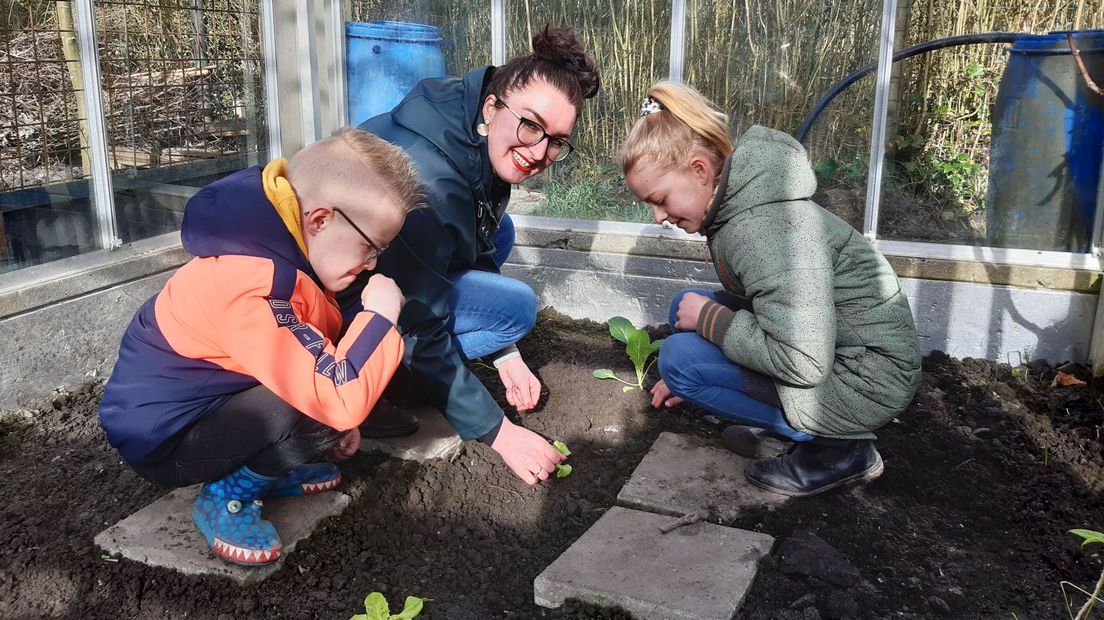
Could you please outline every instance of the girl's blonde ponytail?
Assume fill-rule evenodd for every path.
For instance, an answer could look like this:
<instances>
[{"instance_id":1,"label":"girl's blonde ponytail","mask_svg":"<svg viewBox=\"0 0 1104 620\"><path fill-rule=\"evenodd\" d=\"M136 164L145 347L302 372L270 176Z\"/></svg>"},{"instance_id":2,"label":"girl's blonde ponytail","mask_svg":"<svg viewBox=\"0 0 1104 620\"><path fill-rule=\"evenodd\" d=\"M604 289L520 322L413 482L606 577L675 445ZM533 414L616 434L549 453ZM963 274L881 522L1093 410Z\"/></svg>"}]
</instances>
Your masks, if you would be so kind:
<instances>
[{"instance_id":1,"label":"girl's blonde ponytail","mask_svg":"<svg viewBox=\"0 0 1104 620\"><path fill-rule=\"evenodd\" d=\"M719 173L726 158L732 153L733 143L727 132L727 115L719 111L701 94L689 86L668 81L662 81L650 87L647 97L655 103L650 106L647 98L644 109L648 111L637 120L623 146L620 161L621 170L627 175L640 162L647 162L664 169L683 166L688 163L687 154L698 150L712 159L715 170Z\"/></svg>"}]
</instances>

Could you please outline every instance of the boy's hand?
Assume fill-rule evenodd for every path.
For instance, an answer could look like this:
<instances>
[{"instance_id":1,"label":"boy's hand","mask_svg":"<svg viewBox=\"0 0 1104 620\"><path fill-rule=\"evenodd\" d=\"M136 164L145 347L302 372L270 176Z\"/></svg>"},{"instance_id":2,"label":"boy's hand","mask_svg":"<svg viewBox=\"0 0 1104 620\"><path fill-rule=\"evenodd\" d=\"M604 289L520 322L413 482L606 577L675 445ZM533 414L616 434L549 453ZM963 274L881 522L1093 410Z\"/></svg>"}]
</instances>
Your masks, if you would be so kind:
<instances>
[{"instance_id":1,"label":"boy's hand","mask_svg":"<svg viewBox=\"0 0 1104 620\"><path fill-rule=\"evenodd\" d=\"M361 436L358 428L354 427L348 431L340 438L338 442L331 447L328 454L330 458L336 461L343 461L349 458L355 454L359 447Z\"/></svg>"},{"instance_id":2,"label":"boy's hand","mask_svg":"<svg viewBox=\"0 0 1104 620\"><path fill-rule=\"evenodd\" d=\"M698 319L703 307L710 300L708 297L695 293L689 292L684 294L680 302L677 312L677 321L674 327L677 329L692 331L696 330Z\"/></svg>"},{"instance_id":3,"label":"boy's hand","mask_svg":"<svg viewBox=\"0 0 1104 620\"><path fill-rule=\"evenodd\" d=\"M555 464L562 462L566 457L558 451L542 437L522 427L515 425L508 419L504 419L497 436L491 447L502 457L507 466L520 478L529 485L535 485L540 480L546 480L555 469Z\"/></svg>"},{"instance_id":4,"label":"boy's hand","mask_svg":"<svg viewBox=\"0 0 1104 620\"><path fill-rule=\"evenodd\" d=\"M683 398L673 395L667 385L666 387L665 381L660 379L651 390L652 397L651 404L654 408L658 409L664 407L674 407L683 402Z\"/></svg>"},{"instance_id":5,"label":"boy's hand","mask_svg":"<svg viewBox=\"0 0 1104 620\"><path fill-rule=\"evenodd\" d=\"M395 324L405 300L401 291L392 279L381 274L375 274L370 277L361 294L361 299L364 310L374 312L383 316Z\"/></svg>"},{"instance_id":6,"label":"boy's hand","mask_svg":"<svg viewBox=\"0 0 1104 620\"><path fill-rule=\"evenodd\" d=\"M507 400L519 413L533 409L540 397L541 386L540 382L520 357L513 357L501 363L499 370L500 378L505 388Z\"/></svg>"}]
</instances>

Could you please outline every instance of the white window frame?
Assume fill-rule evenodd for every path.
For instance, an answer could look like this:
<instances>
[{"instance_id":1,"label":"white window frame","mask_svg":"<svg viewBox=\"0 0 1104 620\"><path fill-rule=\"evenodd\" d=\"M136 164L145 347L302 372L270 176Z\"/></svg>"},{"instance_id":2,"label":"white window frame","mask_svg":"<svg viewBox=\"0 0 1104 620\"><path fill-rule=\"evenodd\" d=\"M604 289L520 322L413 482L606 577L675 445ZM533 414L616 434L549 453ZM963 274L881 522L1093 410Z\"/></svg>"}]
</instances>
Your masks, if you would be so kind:
<instances>
[{"instance_id":1,"label":"white window frame","mask_svg":"<svg viewBox=\"0 0 1104 620\"><path fill-rule=\"evenodd\" d=\"M99 60L93 0L75 0L77 16L75 27L77 32L83 93L87 117L86 121L89 133L87 142L90 153L90 175L92 206L97 224L98 248L110 250L121 246L115 212L113 187L107 153L107 141L102 93L102 78Z\"/></svg>"},{"instance_id":2,"label":"white window frame","mask_svg":"<svg viewBox=\"0 0 1104 620\"><path fill-rule=\"evenodd\" d=\"M282 129L280 119L280 102L279 93L277 89L278 79L277 57L275 35L276 30L274 13L273 0L261 0L259 5L260 19L260 35L264 65L264 78L266 109L266 118L268 130L269 152L270 157L274 159L283 157L282 140Z\"/></svg>"}]
</instances>

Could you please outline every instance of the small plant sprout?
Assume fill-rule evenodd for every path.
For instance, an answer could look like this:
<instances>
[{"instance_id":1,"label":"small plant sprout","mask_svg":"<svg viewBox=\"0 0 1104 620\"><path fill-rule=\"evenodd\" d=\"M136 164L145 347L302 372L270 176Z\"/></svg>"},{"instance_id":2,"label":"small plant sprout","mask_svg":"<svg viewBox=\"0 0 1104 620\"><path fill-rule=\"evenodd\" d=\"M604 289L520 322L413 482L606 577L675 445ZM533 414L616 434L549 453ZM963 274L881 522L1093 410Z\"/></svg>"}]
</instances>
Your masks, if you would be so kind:
<instances>
[{"instance_id":1,"label":"small plant sprout","mask_svg":"<svg viewBox=\"0 0 1104 620\"><path fill-rule=\"evenodd\" d=\"M556 463L556 478L564 478L571 474L573 469L570 464ZM552 444L555 449L565 456L570 456L571 452L564 442L555 439Z\"/></svg>"},{"instance_id":2,"label":"small plant sprout","mask_svg":"<svg viewBox=\"0 0 1104 620\"><path fill-rule=\"evenodd\" d=\"M626 353L634 365L636 374L636 382L632 383L621 379L611 369L598 369L592 372L593 376L599 379L613 379L624 384L623 391L628 392L635 388L642 389L644 379L655 360L649 361L653 354L658 352L663 339L657 340L653 342L645 331L634 327L627 319L616 315L608 321L610 333L615 339L626 345Z\"/></svg>"},{"instance_id":3,"label":"small plant sprout","mask_svg":"<svg viewBox=\"0 0 1104 620\"><path fill-rule=\"evenodd\" d=\"M365 613L352 616L349 620L411 620L419 615L422 611L424 602L432 600L411 596L406 597L403 610L397 614L391 614L389 606L384 596L379 592L373 592L364 599Z\"/></svg>"},{"instance_id":4,"label":"small plant sprout","mask_svg":"<svg viewBox=\"0 0 1104 620\"><path fill-rule=\"evenodd\" d=\"M1067 611L1072 620L1087 620L1097 602L1104 602L1102 595L1104 588L1104 570L1102 570L1094 589L1091 593L1068 581L1064 581L1060 583ZM1085 529L1072 529L1068 533L1082 538L1082 546L1090 544L1104 544L1104 533ZM1067 586L1076 590L1089 597L1075 616L1072 611L1071 603L1067 591Z\"/></svg>"}]
</instances>

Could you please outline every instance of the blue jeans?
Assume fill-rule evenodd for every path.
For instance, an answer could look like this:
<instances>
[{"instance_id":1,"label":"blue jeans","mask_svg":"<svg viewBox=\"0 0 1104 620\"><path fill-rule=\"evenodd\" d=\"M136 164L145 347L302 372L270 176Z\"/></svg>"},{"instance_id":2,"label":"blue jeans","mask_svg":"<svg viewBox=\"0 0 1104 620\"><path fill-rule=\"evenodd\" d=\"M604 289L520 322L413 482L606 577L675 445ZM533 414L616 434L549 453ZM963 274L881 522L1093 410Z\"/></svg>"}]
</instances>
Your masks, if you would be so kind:
<instances>
[{"instance_id":1,"label":"blue jeans","mask_svg":"<svg viewBox=\"0 0 1104 620\"><path fill-rule=\"evenodd\" d=\"M672 394L734 422L765 429L777 435L796 441L809 441L813 436L794 429L786 420L781 409L755 399L744 391L745 371L740 365L728 359L720 348L693 331L676 330L674 334L664 340L660 349L658 366L659 372ZM703 289L684 289L675 296L669 309L669 324L675 329L678 305L687 292L698 293L724 304L717 293Z\"/></svg>"},{"instance_id":2,"label":"blue jeans","mask_svg":"<svg viewBox=\"0 0 1104 620\"><path fill-rule=\"evenodd\" d=\"M499 274L476 270L468 270L448 275L453 284L449 302L453 318L452 330L458 342L461 354L468 360L491 354L517 342L533 328L536 319L537 299L532 289L521 281ZM515 237L514 226L510 217L504 214L495 237L495 263L501 267L511 252Z\"/></svg>"}]
</instances>

